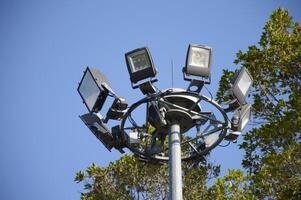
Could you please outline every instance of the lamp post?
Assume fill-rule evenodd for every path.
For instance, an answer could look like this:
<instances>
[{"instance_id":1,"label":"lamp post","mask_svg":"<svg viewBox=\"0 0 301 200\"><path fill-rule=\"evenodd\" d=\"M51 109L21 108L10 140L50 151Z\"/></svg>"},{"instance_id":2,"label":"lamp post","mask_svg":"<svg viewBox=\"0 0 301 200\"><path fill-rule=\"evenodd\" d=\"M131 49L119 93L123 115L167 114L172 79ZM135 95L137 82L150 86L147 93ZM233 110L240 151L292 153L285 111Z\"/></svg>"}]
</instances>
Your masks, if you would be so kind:
<instances>
[{"instance_id":1,"label":"lamp post","mask_svg":"<svg viewBox=\"0 0 301 200\"><path fill-rule=\"evenodd\" d=\"M246 68L242 68L235 76L229 89L230 98L229 107L224 108L212 99L201 94L204 84L210 84L211 78L211 71L212 49L206 46L190 44L187 51L186 63L183 69L183 79L190 82L187 89L170 88L161 91L153 85L157 80L156 76L157 72L148 48L144 47L136 49L125 54L125 58L133 90L139 88L145 97L128 106L124 97L119 97L113 92L107 79L98 70L87 68L79 84L78 91L89 112L80 117L85 124L100 141L110 150L114 148L124 153L123 149L127 148L131 151L141 160L145 162L169 163L169 200L182 200L182 178L181 161L202 159L223 140L235 141L249 121L251 113L251 105L246 103L245 99L253 81L251 76ZM103 118L100 113L108 97L114 97L113 103ZM138 121L133 115L142 109L145 111L145 120L141 120L141 114ZM108 124L110 120L120 121L120 125L115 126L110 129ZM211 110L204 110L208 105ZM234 111L232 118L228 116Z\"/></svg>"},{"instance_id":2,"label":"lamp post","mask_svg":"<svg viewBox=\"0 0 301 200\"><path fill-rule=\"evenodd\" d=\"M180 126L176 120L175 120L171 122L169 133L169 150L170 148L169 155L170 159L169 160L169 190L170 190L169 194L169 198L173 200L181 200L183 199L182 194L182 180L181 159L181 147L180 142L181 144Z\"/></svg>"}]
</instances>

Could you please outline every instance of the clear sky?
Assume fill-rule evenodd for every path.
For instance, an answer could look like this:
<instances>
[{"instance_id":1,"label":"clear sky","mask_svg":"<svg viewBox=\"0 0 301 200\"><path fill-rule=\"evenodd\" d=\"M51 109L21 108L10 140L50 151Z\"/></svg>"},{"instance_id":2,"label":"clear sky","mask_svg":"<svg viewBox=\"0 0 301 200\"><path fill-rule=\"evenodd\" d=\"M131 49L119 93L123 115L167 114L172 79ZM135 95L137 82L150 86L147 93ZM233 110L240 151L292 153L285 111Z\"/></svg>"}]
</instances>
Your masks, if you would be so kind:
<instances>
[{"instance_id":1,"label":"clear sky","mask_svg":"<svg viewBox=\"0 0 301 200\"><path fill-rule=\"evenodd\" d=\"M208 88L215 94L223 67L233 69L233 61L238 50L246 50L248 46L256 43L269 16L274 9L281 7L287 8L296 21L301 22L301 3L297 0L253 0L243 1L239 0L181 1L129 1L74 0L30 1L0 0L0 89L1 93L0 140L0 199L9 200L26 199L30 200L71 199L79 199L82 187L73 181L76 172L85 168L94 162L103 167L120 157L120 153L116 151L108 152L83 124L77 116L87 112L76 90L84 69L87 65L97 67L110 79L113 89L118 95L127 97L128 102L132 103L142 97L139 91L132 91L123 53L139 47L148 46L156 66L159 70L157 87L164 89L171 86L170 63L173 58L176 87L186 88L187 84L182 79L181 69L184 64L188 43L204 44L213 47L212 83ZM239 168L243 154L238 148L237 144L232 144L228 147L215 149L210 159L217 164L221 163L223 173L229 168Z\"/></svg>"}]
</instances>

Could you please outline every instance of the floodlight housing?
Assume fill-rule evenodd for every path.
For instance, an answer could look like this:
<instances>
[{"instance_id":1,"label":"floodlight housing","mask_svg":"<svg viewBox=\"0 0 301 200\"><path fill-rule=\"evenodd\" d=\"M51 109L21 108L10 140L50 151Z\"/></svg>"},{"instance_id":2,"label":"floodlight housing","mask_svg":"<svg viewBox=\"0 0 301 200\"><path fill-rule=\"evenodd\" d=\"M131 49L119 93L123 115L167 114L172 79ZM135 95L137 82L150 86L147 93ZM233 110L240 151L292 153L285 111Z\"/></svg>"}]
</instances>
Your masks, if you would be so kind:
<instances>
[{"instance_id":1,"label":"floodlight housing","mask_svg":"<svg viewBox=\"0 0 301 200\"><path fill-rule=\"evenodd\" d=\"M210 79L211 71L212 48L207 46L201 45L190 44L187 51L186 61L186 65L183 69L184 75L191 75ZM186 79L190 80L186 77L184 77L185 81Z\"/></svg>"},{"instance_id":2,"label":"floodlight housing","mask_svg":"<svg viewBox=\"0 0 301 200\"><path fill-rule=\"evenodd\" d=\"M243 103L244 105L246 101L245 100L251 87L253 83L253 79L249 71L244 67L242 67L240 71L235 75L232 81L232 89L231 87L232 94L238 101L242 106Z\"/></svg>"},{"instance_id":3,"label":"floodlight housing","mask_svg":"<svg viewBox=\"0 0 301 200\"><path fill-rule=\"evenodd\" d=\"M125 98L121 97L118 97L117 99L116 97L112 104L110 108L107 113L105 121L106 122L110 119L117 120L121 120L123 116L127 109L128 104L126 102Z\"/></svg>"},{"instance_id":4,"label":"floodlight housing","mask_svg":"<svg viewBox=\"0 0 301 200\"><path fill-rule=\"evenodd\" d=\"M106 78L101 72L96 69L91 69L87 67L82 78L80 82L77 90L81 97L89 112L99 112L102 108L105 101L110 91L111 91L110 84Z\"/></svg>"},{"instance_id":5,"label":"floodlight housing","mask_svg":"<svg viewBox=\"0 0 301 200\"><path fill-rule=\"evenodd\" d=\"M125 57L128 70L130 77L130 79L132 83L136 83L141 80L143 80L147 78L155 77L157 72L155 67L153 63L153 61L148 48L146 47L142 47L129 52L125 54Z\"/></svg>"},{"instance_id":6,"label":"floodlight housing","mask_svg":"<svg viewBox=\"0 0 301 200\"><path fill-rule=\"evenodd\" d=\"M114 145L114 139L112 134L110 130L103 121L103 120L99 118L99 116L93 113L88 113L81 116L80 117L81 119L85 124L97 138L97 139L101 141L106 148L110 151Z\"/></svg>"}]
</instances>

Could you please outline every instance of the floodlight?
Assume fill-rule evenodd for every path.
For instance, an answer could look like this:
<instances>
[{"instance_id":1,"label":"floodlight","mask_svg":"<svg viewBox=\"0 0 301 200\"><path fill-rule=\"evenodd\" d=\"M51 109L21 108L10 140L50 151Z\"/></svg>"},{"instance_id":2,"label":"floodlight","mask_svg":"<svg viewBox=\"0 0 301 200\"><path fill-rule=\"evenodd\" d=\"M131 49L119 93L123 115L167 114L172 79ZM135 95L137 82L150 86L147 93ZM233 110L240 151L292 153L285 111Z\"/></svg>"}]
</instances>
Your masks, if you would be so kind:
<instances>
[{"instance_id":1,"label":"floodlight","mask_svg":"<svg viewBox=\"0 0 301 200\"><path fill-rule=\"evenodd\" d=\"M247 104L243 106L242 107L239 113L239 120L240 118L238 125L238 131L242 131L245 128L249 121L251 116L251 107L253 107L249 104Z\"/></svg>"},{"instance_id":2,"label":"floodlight","mask_svg":"<svg viewBox=\"0 0 301 200\"><path fill-rule=\"evenodd\" d=\"M110 151L114 145L114 140L111 132L103 121L104 120L100 119L98 115L92 113L88 113L81 116L80 117L81 119L85 124L92 132L103 144L106 148Z\"/></svg>"},{"instance_id":3,"label":"floodlight","mask_svg":"<svg viewBox=\"0 0 301 200\"><path fill-rule=\"evenodd\" d=\"M108 81L104 75L102 73L95 69L91 69L87 67L77 89L79 93L89 112L99 112L101 109L108 95L109 91L111 91L110 85Z\"/></svg>"},{"instance_id":4,"label":"floodlight","mask_svg":"<svg viewBox=\"0 0 301 200\"><path fill-rule=\"evenodd\" d=\"M136 83L141 80L148 78L155 77L157 72L152 60L150 53L147 47L142 47L129 52L125 54L125 57L130 77L132 83Z\"/></svg>"},{"instance_id":5,"label":"floodlight","mask_svg":"<svg viewBox=\"0 0 301 200\"><path fill-rule=\"evenodd\" d=\"M235 112L232 118L231 123L231 130L230 134L226 136L227 141L228 140L232 140L232 141L236 140L239 135L240 135L242 130L245 128L249 121L251 116L251 107L253 107L249 104L244 104L240 109Z\"/></svg>"},{"instance_id":6,"label":"floodlight","mask_svg":"<svg viewBox=\"0 0 301 200\"><path fill-rule=\"evenodd\" d=\"M112 104L112 105L108 111L106 117L105 122L106 122L110 119L117 120L121 120L123 116L126 111L128 104L126 102L125 98L119 97L117 98L115 98L115 99Z\"/></svg>"},{"instance_id":7,"label":"floodlight","mask_svg":"<svg viewBox=\"0 0 301 200\"><path fill-rule=\"evenodd\" d=\"M191 75L198 76L206 78L210 78L211 66L211 60L212 48L207 46L190 44L188 48L186 59L186 65L183 69L183 72L187 75Z\"/></svg>"},{"instance_id":8,"label":"floodlight","mask_svg":"<svg viewBox=\"0 0 301 200\"><path fill-rule=\"evenodd\" d=\"M244 104L245 102L246 97L251 86L253 82L253 79L251 75L248 70L244 67L242 67L240 71L236 75L233 80L232 83L233 84L231 89L234 96L238 101L240 104Z\"/></svg>"}]
</instances>

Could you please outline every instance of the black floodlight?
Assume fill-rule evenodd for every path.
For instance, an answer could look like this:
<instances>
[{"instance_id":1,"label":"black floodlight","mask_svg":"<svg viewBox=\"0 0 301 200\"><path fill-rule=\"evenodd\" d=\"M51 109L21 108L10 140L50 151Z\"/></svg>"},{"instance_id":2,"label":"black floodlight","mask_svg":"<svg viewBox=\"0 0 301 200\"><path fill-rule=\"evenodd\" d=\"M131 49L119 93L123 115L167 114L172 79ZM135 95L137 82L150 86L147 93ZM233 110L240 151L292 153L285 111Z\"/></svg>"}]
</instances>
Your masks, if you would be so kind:
<instances>
[{"instance_id":1,"label":"black floodlight","mask_svg":"<svg viewBox=\"0 0 301 200\"><path fill-rule=\"evenodd\" d=\"M125 57L130 77L130 79L132 83L136 83L141 80L148 78L155 77L157 72L152 60L150 53L147 47L142 47L129 52L125 54Z\"/></svg>"},{"instance_id":2,"label":"black floodlight","mask_svg":"<svg viewBox=\"0 0 301 200\"><path fill-rule=\"evenodd\" d=\"M211 70L211 66L212 48L207 46L190 44L188 48L186 59L186 64L184 68L183 69L184 75L191 75L210 79ZM186 77L184 76L185 81L186 80L191 80Z\"/></svg>"},{"instance_id":3,"label":"black floodlight","mask_svg":"<svg viewBox=\"0 0 301 200\"><path fill-rule=\"evenodd\" d=\"M80 117L81 119L85 124L92 132L103 144L106 148L110 151L114 145L114 139L111 132L103 121L98 116L98 115L92 113L88 113L81 116Z\"/></svg>"},{"instance_id":4,"label":"black floodlight","mask_svg":"<svg viewBox=\"0 0 301 200\"><path fill-rule=\"evenodd\" d=\"M245 104L245 100L248 94L248 92L252 85L253 81L253 79L251 75L248 70L244 67L242 67L240 71L236 74L232 82L232 84L233 84L231 89L233 96L237 99L240 104Z\"/></svg>"},{"instance_id":5,"label":"black floodlight","mask_svg":"<svg viewBox=\"0 0 301 200\"><path fill-rule=\"evenodd\" d=\"M108 95L111 90L110 85L108 81L104 75L96 69L91 69L87 67L77 89L79 93L89 112L99 112L101 109Z\"/></svg>"},{"instance_id":6,"label":"black floodlight","mask_svg":"<svg viewBox=\"0 0 301 200\"><path fill-rule=\"evenodd\" d=\"M126 102L125 98L119 97L113 101L112 105L108 111L106 117L105 122L106 122L110 119L117 120L121 120L123 116L127 109L128 104Z\"/></svg>"}]
</instances>

